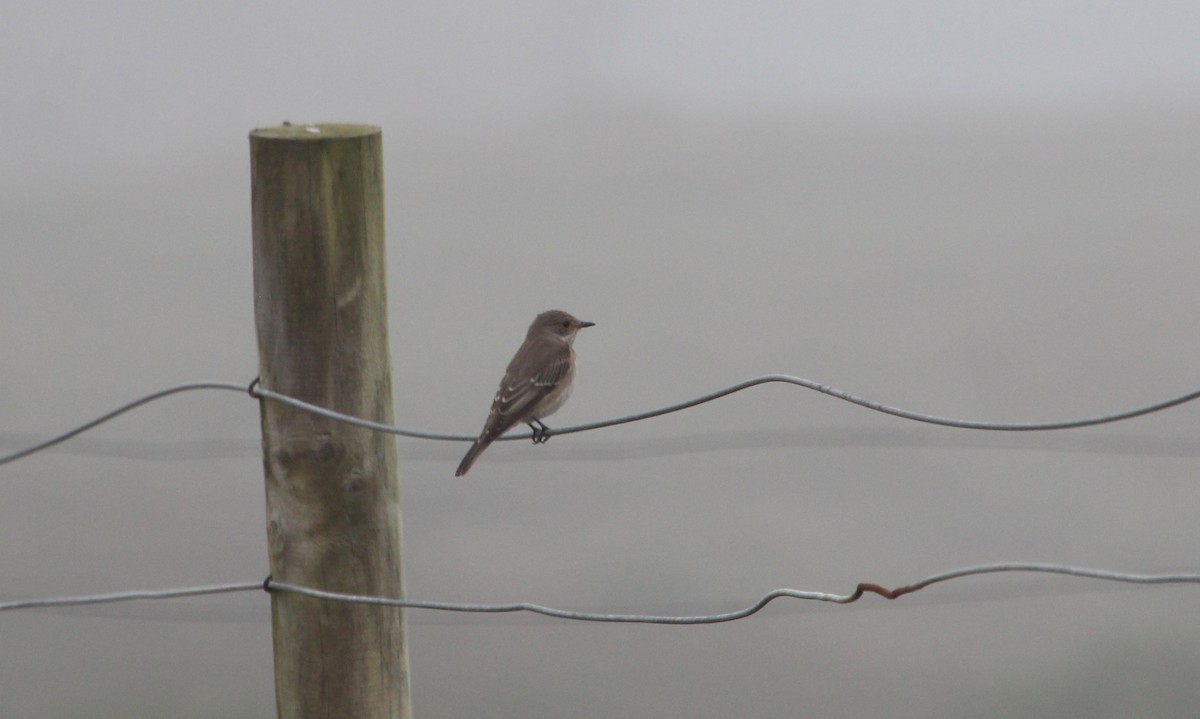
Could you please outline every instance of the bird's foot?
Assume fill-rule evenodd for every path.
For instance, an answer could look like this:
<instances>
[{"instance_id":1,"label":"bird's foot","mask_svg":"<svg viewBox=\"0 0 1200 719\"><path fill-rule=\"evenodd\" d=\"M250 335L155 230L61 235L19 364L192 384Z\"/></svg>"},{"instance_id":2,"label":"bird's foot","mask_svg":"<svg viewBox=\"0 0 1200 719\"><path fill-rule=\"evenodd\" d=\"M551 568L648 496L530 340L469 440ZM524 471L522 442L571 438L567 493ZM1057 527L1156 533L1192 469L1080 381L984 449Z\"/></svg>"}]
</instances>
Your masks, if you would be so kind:
<instances>
[{"instance_id":1,"label":"bird's foot","mask_svg":"<svg viewBox=\"0 0 1200 719\"><path fill-rule=\"evenodd\" d=\"M533 444L541 444L547 442L551 435L551 430L543 423L539 420L535 419L528 422L533 434L532 438Z\"/></svg>"}]
</instances>

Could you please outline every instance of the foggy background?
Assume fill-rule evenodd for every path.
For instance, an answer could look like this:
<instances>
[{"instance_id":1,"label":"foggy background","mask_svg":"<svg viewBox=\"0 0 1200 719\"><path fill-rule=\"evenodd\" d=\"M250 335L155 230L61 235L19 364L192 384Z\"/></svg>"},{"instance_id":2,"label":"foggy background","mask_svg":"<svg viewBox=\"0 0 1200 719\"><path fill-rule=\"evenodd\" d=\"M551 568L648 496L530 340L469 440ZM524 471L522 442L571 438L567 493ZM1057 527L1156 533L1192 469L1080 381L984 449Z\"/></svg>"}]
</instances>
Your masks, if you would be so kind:
<instances>
[{"instance_id":1,"label":"foggy background","mask_svg":"<svg viewBox=\"0 0 1200 719\"><path fill-rule=\"evenodd\" d=\"M1200 7L1183 3L669 2L351 3L56 3L7 6L0 23L2 276L0 450L13 451L164 386L205 378L247 383L257 373L250 260L249 130L286 121L375 123L384 129L391 343L398 424L431 431L477 433L504 367L536 312L559 307L598 324L580 334L577 388L551 428L654 408L769 372L792 373L911 410L980 420L1049 422L1128 409L1196 389L1196 230L1200 225ZM1120 424L1053 434L998 435L917 425L796 388L773 384L668 417L531 444L497 443L463 479L452 476L465 445L399 440L407 586L411 598L472 602L530 601L573 609L680 614L736 610L776 587L845 593L861 580L896 585L969 563L1040 560L1135 572L1196 571L1200 406L1192 404ZM588 625L528 616L407 615L415 717L1194 716L1200 708L1196 587L1128 587L1068 578L1011 575L957 581L891 603L871 596L847 608L781 600L748 620L711 627ZM160 401L41 455L0 468L0 595L36 596L258 580L267 574L257 405L236 393L192 393ZM6 717L273 717L269 598L245 595L0 614L0 712Z\"/></svg>"}]
</instances>

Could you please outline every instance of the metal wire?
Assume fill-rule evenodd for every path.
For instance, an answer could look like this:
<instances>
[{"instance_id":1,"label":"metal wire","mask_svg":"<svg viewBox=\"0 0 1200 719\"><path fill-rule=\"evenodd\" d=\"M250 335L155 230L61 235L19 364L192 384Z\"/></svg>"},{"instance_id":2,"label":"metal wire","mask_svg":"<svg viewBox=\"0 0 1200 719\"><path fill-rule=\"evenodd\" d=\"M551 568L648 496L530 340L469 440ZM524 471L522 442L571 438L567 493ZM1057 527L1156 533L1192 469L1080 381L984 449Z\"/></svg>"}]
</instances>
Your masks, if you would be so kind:
<instances>
[{"instance_id":1,"label":"metal wire","mask_svg":"<svg viewBox=\"0 0 1200 719\"><path fill-rule=\"evenodd\" d=\"M1044 563L1010 562L979 565L955 569L930 576L904 586L890 589L871 583L860 583L852 593L840 594L782 588L771 591L746 608L717 614L681 616L587 612L555 608L533 603L482 604L429 601L337 593L272 580L160 590L140 590L102 594L35 598L0 602L0 611L20 609L74 606L140 600L159 599L260 590L291 593L331 601L465 613L501 613L528 612L560 619L607 623L634 623L672 625L693 625L729 622L752 616L777 599L782 598L850 604L870 592L891 600L924 589L932 585L976 575L1012 572L1035 572L1134 584L1200 584L1200 573L1139 574Z\"/></svg>"},{"instance_id":2,"label":"metal wire","mask_svg":"<svg viewBox=\"0 0 1200 719\"><path fill-rule=\"evenodd\" d=\"M223 382L194 382L172 387L149 394L120 406L108 413L40 443L8 455L0 456L0 466L40 452L111 420L131 410L156 400L179 393L198 390L231 390L239 392L247 392L247 386Z\"/></svg>"},{"instance_id":3,"label":"metal wire","mask_svg":"<svg viewBox=\"0 0 1200 719\"><path fill-rule=\"evenodd\" d=\"M1200 583L1200 574L1163 574L1157 575L1135 574L1044 563L1009 562L964 567L933 575L901 587L889 589L873 583L861 583L849 595L782 588L770 591L757 601L743 609L717 614L682 616L585 612L554 608L526 602L505 604L470 604L396 599L335 593L269 580L264 585L271 591L281 590L327 600L400 607L471 613L496 613L529 612L562 619L608 623L637 623L671 625L693 625L722 623L742 619L756 614L776 599L787 598L843 604L853 603L867 593L874 593L888 599L895 599L938 583L975 575L1006 572L1038 572L1138 584Z\"/></svg>"},{"instance_id":4,"label":"metal wire","mask_svg":"<svg viewBox=\"0 0 1200 719\"><path fill-rule=\"evenodd\" d=\"M915 412L869 400L811 380L788 375L774 374L756 377L694 399L643 412L605 420L550 430L551 435L570 434L644 420L676 412L703 404L758 385L770 383L786 383L813 390L878 412L925 423L964 429L1003 431L1043 431L1078 428L1125 420L1170 408L1200 398L1200 390L1150 405L1126 411L1083 419L1038 423L1004 423L957 419ZM252 388L252 394L332 419L388 433L415 438L450 441L474 441L475 435L442 434L402 429L335 412L266 389ZM531 432L504 435L501 440L531 439Z\"/></svg>"},{"instance_id":5,"label":"metal wire","mask_svg":"<svg viewBox=\"0 0 1200 719\"><path fill-rule=\"evenodd\" d=\"M875 411L919 422L964 429L1003 431L1046 431L1078 428L1126 420L1177 406L1200 397L1199 390L1160 402L1130 410L1088 418L1042 423L1008 423L955 419L916 412L872 401L814 381L788 375L775 374L759 376L696 398L657 409L595 422L553 429L551 435L569 434L649 419L697 406L761 384L782 383L803 387ZM199 382L180 385L155 392L121 406L97 418L43 442L0 458L0 466L18 460L49 448L149 402L182 392L197 390L217 390L246 392L257 398L281 403L330 419L390 434L412 438L445 441L474 441L475 435L437 433L401 428L333 411L259 386L256 381L249 386L224 382ZM533 433L524 432L504 435L501 440L531 439Z\"/></svg>"},{"instance_id":6,"label":"metal wire","mask_svg":"<svg viewBox=\"0 0 1200 719\"><path fill-rule=\"evenodd\" d=\"M750 606L734 611L710 615L678 616L585 612L555 608L527 602L503 604L470 604L342 594L272 580L160 590L139 590L102 594L35 598L0 602L0 611L27 608L60 607L250 591L260 589L293 593L325 600L468 613L496 613L529 612L556 618L595 622L688 625L728 622L754 615L777 598L787 598L848 604L871 592L892 600L938 583L975 575L1005 572L1037 572L1137 584L1200 583L1200 574L1134 574L1042 563L1011 563L972 566L935 574L908 585L892 589L864 582L848 595L780 588L769 592ZM809 380L786 375L764 375L688 401L637 414L555 430L554 434L567 434L643 420L700 405L756 385L775 382L801 386L873 410L911 420L957 428L1004 431L1033 431L1077 428L1124 420L1177 406L1200 397L1200 390L1138 409L1089 418L1045 423L999 423L954 419L918 413L867 400ZM179 385L148 394L48 440L0 458L0 466L47 449L150 402L179 393L198 390L248 391L253 397L279 402L322 416L366 428L413 438L456 441L473 441L472 435L451 435L404 429L338 413L257 386L257 381L249 386L223 382L198 382ZM529 438L529 433L508 436L503 439Z\"/></svg>"},{"instance_id":7,"label":"metal wire","mask_svg":"<svg viewBox=\"0 0 1200 719\"><path fill-rule=\"evenodd\" d=\"M158 590L135 590L102 594L48 597L4 601L0 602L0 611L17 609L63 607L102 604L135 600L161 599L229 593L264 589L264 582L250 582Z\"/></svg>"}]
</instances>

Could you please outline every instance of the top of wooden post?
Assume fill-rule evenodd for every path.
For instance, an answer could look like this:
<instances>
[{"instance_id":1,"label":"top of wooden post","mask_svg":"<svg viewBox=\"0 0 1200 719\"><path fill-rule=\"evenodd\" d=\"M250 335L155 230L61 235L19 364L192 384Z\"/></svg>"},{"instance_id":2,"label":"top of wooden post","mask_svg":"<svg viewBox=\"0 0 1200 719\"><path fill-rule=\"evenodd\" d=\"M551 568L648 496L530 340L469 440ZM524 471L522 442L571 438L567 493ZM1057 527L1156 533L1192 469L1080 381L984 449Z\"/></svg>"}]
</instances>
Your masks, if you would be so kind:
<instances>
[{"instance_id":1,"label":"top of wooden post","mask_svg":"<svg viewBox=\"0 0 1200 719\"><path fill-rule=\"evenodd\" d=\"M288 124L277 126L254 129L249 135L253 138L288 140L304 140L343 139L369 136L381 133L381 127L368 125L329 123L319 124L302 123L298 124Z\"/></svg>"}]
</instances>

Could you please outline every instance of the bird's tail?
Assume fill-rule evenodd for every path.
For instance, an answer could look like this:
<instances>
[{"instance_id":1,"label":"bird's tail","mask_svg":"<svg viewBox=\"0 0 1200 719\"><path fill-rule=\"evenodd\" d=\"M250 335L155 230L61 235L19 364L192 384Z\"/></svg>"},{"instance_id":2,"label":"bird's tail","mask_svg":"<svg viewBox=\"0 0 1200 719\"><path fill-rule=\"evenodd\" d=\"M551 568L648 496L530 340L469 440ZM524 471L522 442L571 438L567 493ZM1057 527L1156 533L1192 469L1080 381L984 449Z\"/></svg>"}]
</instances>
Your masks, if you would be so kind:
<instances>
[{"instance_id":1,"label":"bird's tail","mask_svg":"<svg viewBox=\"0 0 1200 719\"><path fill-rule=\"evenodd\" d=\"M493 438L482 436L474 442L463 458L455 473L456 477L465 475L469 470L478 457L492 442Z\"/></svg>"}]
</instances>

